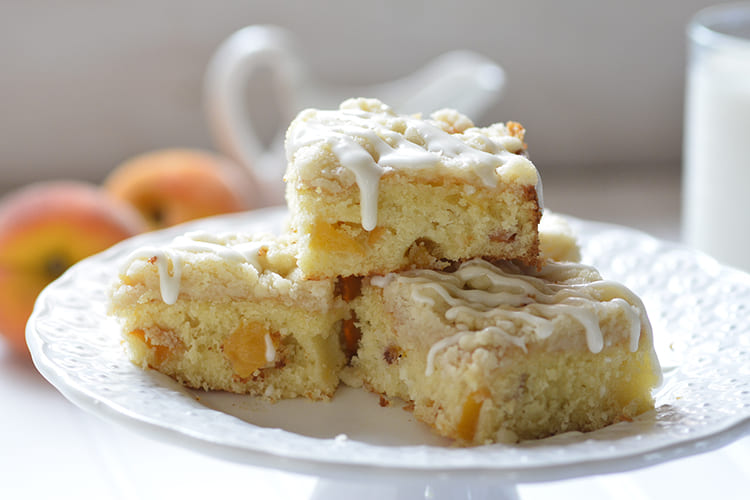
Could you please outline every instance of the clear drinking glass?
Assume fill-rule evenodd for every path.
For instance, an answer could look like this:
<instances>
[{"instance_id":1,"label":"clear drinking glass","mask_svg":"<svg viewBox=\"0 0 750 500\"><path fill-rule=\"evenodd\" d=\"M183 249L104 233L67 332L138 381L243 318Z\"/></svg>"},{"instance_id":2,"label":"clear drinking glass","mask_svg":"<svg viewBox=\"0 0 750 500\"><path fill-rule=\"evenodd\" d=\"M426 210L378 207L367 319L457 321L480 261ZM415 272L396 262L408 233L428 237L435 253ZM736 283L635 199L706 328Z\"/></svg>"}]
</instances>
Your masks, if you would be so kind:
<instances>
[{"instance_id":1,"label":"clear drinking glass","mask_svg":"<svg viewBox=\"0 0 750 500\"><path fill-rule=\"evenodd\" d=\"M686 86L683 156L683 238L686 243L706 252L727 264L750 271L750 1L710 7L697 13L688 27L689 53Z\"/></svg>"}]
</instances>

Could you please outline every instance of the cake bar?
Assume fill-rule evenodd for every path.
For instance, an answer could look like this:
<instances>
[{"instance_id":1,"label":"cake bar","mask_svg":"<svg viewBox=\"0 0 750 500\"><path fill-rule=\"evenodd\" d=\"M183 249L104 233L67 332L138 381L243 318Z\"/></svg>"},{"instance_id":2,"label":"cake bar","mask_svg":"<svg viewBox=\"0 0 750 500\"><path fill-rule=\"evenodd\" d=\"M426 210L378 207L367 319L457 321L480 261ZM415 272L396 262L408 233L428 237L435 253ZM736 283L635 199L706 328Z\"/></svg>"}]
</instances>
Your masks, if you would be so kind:
<instances>
[{"instance_id":1,"label":"cake bar","mask_svg":"<svg viewBox=\"0 0 750 500\"><path fill-rule=\"evenodd\" d=\"M567 431L591 431L619 421L628 420L653 407L651 389L659 382L659 366L653 349L650 326L641 301L623 285L601 279L596 269L576 263L547 261L541 270L505 262L492 263L476 258L448 271L415 270L368 278L362 281L359 296L351 298L359 347L341 377L348 385L365 387L385 397L403 400L418 419L430 425L440 434L467 445L535 439Z\"/></svg>"},{"instance_id":2,"label":"cake bar","mask_svg":"<svg viewBox=\"0 0 750 500\"><path fill-rule=\"evenodd\" d=\"M533 266L539 263L538 223L541 215L539 191L540 176L526 155L523 126L513 122L478 129L466 116L451 110L438 111L428 119L397 114L388 106L377 100L360 98L345 101L338 110L306 110L300 113L289 127L286 138L288 166L285 178L291 230L298 242L298 264L305 276L317 279L339 276L364 276L415 268L443 268L450 262L479 257L515 260Z\"/></svg>"},{"instance_id":3,"label":"cake bar","mask_svg":"<svg viewBox=\"0 0 750 500\"><path fill-rule=\"evenodd\" d=\"M345 361L339 340L342 322L350 315L347 305L333 293L334 280L304 280L296 265L294 245L288 238L266 235L214 235L193 231L178 237L167 246L142 248L128 258L111 293L108 312L119 319L131 360L143 368L153 368L191 387L257 395L269 400L302 396L312 399L329 399L339 384L339 372Z\"/></svg>"}]
</instances>

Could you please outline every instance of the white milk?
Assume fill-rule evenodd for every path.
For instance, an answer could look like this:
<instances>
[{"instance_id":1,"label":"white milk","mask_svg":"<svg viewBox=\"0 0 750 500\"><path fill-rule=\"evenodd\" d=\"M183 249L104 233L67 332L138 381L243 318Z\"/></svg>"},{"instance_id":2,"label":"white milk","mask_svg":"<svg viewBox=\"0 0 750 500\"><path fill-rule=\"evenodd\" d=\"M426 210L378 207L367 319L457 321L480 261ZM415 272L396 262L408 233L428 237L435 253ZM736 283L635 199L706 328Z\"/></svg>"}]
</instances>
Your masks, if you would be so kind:
<instances>
[{"instance_id":1,"label":"white milk","mask_svg":"<svg viewBox=\"0 0 750 500\"><path fill-rule=\"evenodd\" d=\"M683 235L685 242L710 254L726 264L750 270L750 42L747 47L700 48L695 51L687 77L683 158Z\"/></svg>"}]
</instances>

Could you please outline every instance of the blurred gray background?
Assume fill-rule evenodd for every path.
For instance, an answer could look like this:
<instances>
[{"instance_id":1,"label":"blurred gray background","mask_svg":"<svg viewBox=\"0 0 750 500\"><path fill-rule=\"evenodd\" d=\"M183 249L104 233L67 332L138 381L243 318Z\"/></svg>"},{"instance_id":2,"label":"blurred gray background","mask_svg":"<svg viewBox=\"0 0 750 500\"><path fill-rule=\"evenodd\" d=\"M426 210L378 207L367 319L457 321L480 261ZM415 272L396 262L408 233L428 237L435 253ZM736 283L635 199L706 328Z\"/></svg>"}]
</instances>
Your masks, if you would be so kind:
<instances>
[{"instance_id":1,"label":"blurred gray background","mask_svg":"<svg viewBox=\"0 0 750 500\"><path fill-rule=\"evenodd\" d=\"M685 25L694 12L711 2L698 0L607 2L581 0L421 1L409 0L364 3L345 0L253 2L242 0L211 2L188 0L132 0L127 2L0 0L0 193L37 179L69 177L99 181L119 162L142 151L173 146L214 148L202 107L202 76L211 54L233 31L250 24L274 24L291 29L307 62L319 79L347 85L389 80L409 73L439 54L452 49L473 49L498 62L506 71L508 82L503 100L478 120L482 124L513 119L525 124L532 158L545 176L594 169L617 169L629 176L633 170L680 169L684 70L686 58Z\"/></svg>"}]
</instances>

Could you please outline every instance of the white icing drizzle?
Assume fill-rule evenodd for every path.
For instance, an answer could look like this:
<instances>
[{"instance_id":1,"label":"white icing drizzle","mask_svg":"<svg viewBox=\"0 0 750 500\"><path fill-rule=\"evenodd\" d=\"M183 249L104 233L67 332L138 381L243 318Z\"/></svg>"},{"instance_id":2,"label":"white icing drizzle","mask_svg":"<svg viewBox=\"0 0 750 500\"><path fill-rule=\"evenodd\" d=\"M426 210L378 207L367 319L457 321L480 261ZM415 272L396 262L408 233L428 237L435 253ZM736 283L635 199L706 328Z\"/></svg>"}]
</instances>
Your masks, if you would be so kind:
<instances>
[{"instance_id":1,"label":"white icing drizzle","mask_svg":"<svg viewBox=\"0 0 750 500\"><path fill-rule=\"evenodd\" d=\"M377 208L379 181L384 171L372 158L368 152L351 141L347 141L344 136L339 136L331 144L332 151L338 158L340 163L353 172L360 190L360 205L362 225L368 231L374 229L377 224Z\"/></svg>"},{"instance_id":2,"label":"white icing drizzle","mask_svg":"<svg viewBox=\"0 0 750 500\"><path fill-rule=\"evenodd\" d=\"M160 291L162 299L165 303L170 305L175 303L178 297L182 271L182 262L179 254L168 249L148 248L143 248L132 253L126 261L125 268L134 260L139 259L152 259L157 268L160 278Z\"/></svg>"},{"instance_id":3,"label":"white icing drizzle","mask_svg":"<svg viewBox=\"0 0 750 500\"><path fill-rule=\"evenodd\" d=\"M450 134L439 127L435 122L404 115L396 115L391 108L375 100L347 100L338 111L309 110L302 112L289 129L286 144L287 155L290 165L296 152L303 147L321 143L328 144L331 151L338 159L340 165L353 173L360 192L360 204L362 227L370 232L377 224L378 193L380 179L385 172L395 169L422 169L444 167L474 173L487 186L494 187L503 169L519 162L534 167L524 156L503 149L504 145L495 144L496 153L492 154L475 148L460 138L460 134ZM537 189L541 190L540 177L537 172L535 181ZM484 136L485 142L493 142L490 138Z\"/></svg>"},{"instance_id":4,"label":"white icing drizzle","mask_svg":"<svg viewBox=\"0 0 750 500\"><path fill-rule=\"evenodd\" d=\"M274 362L276 355L276 351L270 335L269 333L266 333L264 337L266 350L265 351L265 358L268 363Z\"/></svg>"},{"instance_id":5,"label":"white icing drizzle","mask_svg":"<svg viewBox=\"0 0 750 500\"><path fill-rule=\"evenodd\" d=\"M214 254L225 260L240 263L248 263L260 271L262 267L259 260L260 250L271 243L261 240L229 244L226 241L229 235L214 235L200 231L196 231L177 236L169 245L162 247L146 247L136 250L127 257L119 273L123 275L135 260L144 259L151 261L156 265L159 276L161 297L166 304L171 305L175 303L179 297L182 274L183 260L182 255L189 253L207 253Z\"/></svg>"},{"instance_id":6,"label":"white icing drizzle","mask_svg":"<svg viewBox=\"0 0 750 500\"><path fill-rule=\"evenodd\" d=\"M451 345L459 343L461 339L473 332L461 331L449 337L442 339L434 344L431 348L427 358L425 375L430 376L434 371L434 361L436 353L441 351ZM503 330L496 326L489 326L476 333L487 333L502 337L506 342L515 345L527 353L526 346L522 339L508 334Z\"/></svg>"},{"instance_id":7,"label":"white icing drizzle","mask_svg":"<svg viewBox=\"0 0 750 500\"><path fill-rule=\"evenodd\" d=\"M428 270L414 270L371 279L372 286L385 287L393 281L411 284L411 299L434 307L440 300L447 306L444 315L448 321L457 322L468 319L474 321L490 320L495 324L478 331L471 331L466 327L457 334L434 343L428 351L426 376L433 372L435 356L447 347L460 342L465 336L489 333L525 350L524 339L506 333L517 328L518 323L529 325L539 339L549 338L554 331L555 318L566 316L576 321L584 328L588 349L595 354L604 348L604 339L599 323L598 311L607 302L620 308L630 319L629 348L632 352L637 351L641 333L651 337L651 328L641 300L623 285L612 281L600 280L581 283L559 283L554 281L555 276L576 274L583 269L593 270L587 266L575 263L557 263L550 261L540 272L533 269L523 272L508 264L501 268L479 258L462 264L457 271L450 273Z\"/></svg>"}]
</instances>

